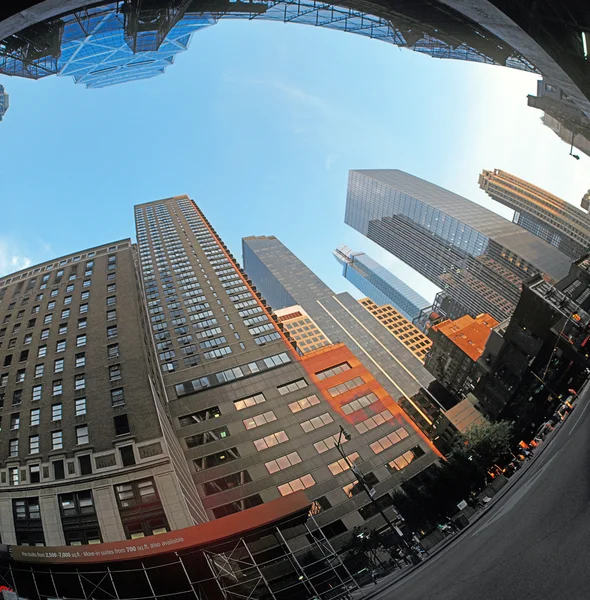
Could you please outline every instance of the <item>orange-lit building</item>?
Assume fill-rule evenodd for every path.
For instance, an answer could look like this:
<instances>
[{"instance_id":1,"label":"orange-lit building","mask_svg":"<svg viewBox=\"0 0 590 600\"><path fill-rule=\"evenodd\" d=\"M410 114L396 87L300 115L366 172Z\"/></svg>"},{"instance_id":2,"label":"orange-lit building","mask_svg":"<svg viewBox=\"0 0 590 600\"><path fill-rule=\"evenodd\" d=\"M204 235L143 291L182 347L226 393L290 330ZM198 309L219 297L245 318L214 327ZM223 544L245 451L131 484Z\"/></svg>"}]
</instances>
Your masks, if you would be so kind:
<instances>
[{"instance_id":1,"label":"orange-lit building","mask_svg":"<svg viewBox=\"0 0 590 600\"><path fill-rule=\"evenodd\" d=\"M296 341L298 351L303 354L331 344L330 340L301 306L295 305L281 309L275 310L279 323L283 324L285 330L289 332L291 340Z\"/></svg>"},{"instance_id":2,"label":"orange-lit building","mask_svg":"<svg viewBox=\"0 0 590 600\"><path fill-rule=\"evenodd\" d=\"M450 393L461 399L474 388L481 375L481 367L477 364L483 353L493 327L498 326L498 321L488 314L481 314L475 318L466 315L455 320L446 320L436 325L432 326L430 336L433 340L433 344L425 360L425 366Z\"/></svg>"},{"instance_id":3,"label":"orange-lit building","mask_svg":"<svg viewBox=\"0 0 590 600\"><path fill-rule=\"evenodd\" d=\"M374 316L379 320L381 324L385 327L419 360L423 363L427 353L432 344L430 338L426 335L392 306L388 304L387 305L379 306L369 298L364 298L358 301L363 306Z\"/></svg>"}]
</instances>

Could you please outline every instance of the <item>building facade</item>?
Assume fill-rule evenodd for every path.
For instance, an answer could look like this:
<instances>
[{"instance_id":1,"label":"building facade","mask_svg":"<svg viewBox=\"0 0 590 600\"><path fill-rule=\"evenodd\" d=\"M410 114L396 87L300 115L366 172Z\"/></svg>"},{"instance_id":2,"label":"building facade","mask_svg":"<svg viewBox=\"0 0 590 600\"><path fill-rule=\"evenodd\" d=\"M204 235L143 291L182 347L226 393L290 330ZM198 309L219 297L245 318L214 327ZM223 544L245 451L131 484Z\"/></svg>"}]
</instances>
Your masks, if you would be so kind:
<instances>
[{"instance_id":1,"label":"building facade","mask_svg":"<svg viewBox=\"0 0 590 600\"><path fill-rule=\"evenodd\" d=\"M437 457L407 420L400 443L383 455L370 449L370 443L397 430L399 412L390 418L371 394L383 399L388 395L354 355L341 347L312 361L313 352L300 357L291 341L290 335L197 206L187 197L177 197L135 206L140 270L152 339L164 382L170 418L209 519L219 518L304 489L309 498L317 502L317 522L329 538L339 537L366 520L359 510L369 501L363 497L352 499L344 490L350 478L334 444L340 427L375 417L370 436L354 435L348 446L350 455L373 472L384 458L394 459L418 445L424 452L414 451L416 459L404 476L429 464ZM392 470L391 478L375 475L387 487L400 479ZM389 472L384 463L379 469Z\"/></svg>"},{"instance_id":2,"label":"building facade","mask_svg":"<svg viewBox=\"0 0 590 600\"><path fill-rule=\"evenodd\" d=\"M425 361L425 366L434 377L452 394L460 401L473 390L482 374L482 370L478 363L484 353L485 347L493 328L499 324L494 318L486 314L482 314L475 318L467 315L453 321L447 320L432 326L429 334L433 342Z\"/></svg>"},{"instance_id":3,"label":"building facade","mask_svg":"<svg viewBox=\"0 0 590 600\"><path fill-rule=\"evenodd\" d=\"M8 109L9 105L9 96L6 92L4 86L0 85L0 120L1 122Z\"/></svg>"},{"instance_id":4,"label":"building facade","mask_svg":"<svg viewBox=\"0 0 590 600\"><path fill-rule=\"evenodd\" d=\"M292 341L296 343L297 351L303 354L310 352L331 344L329 339L309 316L301 306L292 306L281 309L275 311L279 321L290 335Z\"/></svg>"},{"instance_id":5,"label":"building facade","mask_svg":"<svg viewBox=\"0 0 590 600\"><path fill-rule=\"evenodd\" d=\"M491 198L515 211L513 222L557 248L573 260L576 260L586 253L590 246L590 216L581 209L522 179L498 169L493 171L485 170L480 174L479 185Z\"/></svg>"},{"instance_id":6,"label":"building facade","mask_svg":"<svg viewBox=\"0 0 590 600\"><path fill-rule=\"evenodd\" d=\"M434 380L415 356L361 305L347 293L337 294L322 282L314 273L274 236L252 236L243 239L244 266L249 276L271 305L279 307L296 303L304 308L331 341L345 343L398 404L404 401L415 407L419 415L422 411L415 400L423 396L431 397L429 389ZM423 414L425 422L431 422L430 416ZM436 398L429 399L436 404Z\"/></svg>"},{"instance_id":7,"label":"building facade","mask_svg":"<svg viewBox=\"0 0 590 600\"><path fill-rule=\"evenodd\" d=\"M345 219L346 223L405 262L442 289L445 295L451 299L452 319L467 314L489 313L498 320L502 320L511 314L518 301L521 283L540 271L556 282L567 273L569 268L569 258L553 246L488 210L438 186L398 170L350 171Z\"/></svg>"},{"instance_id":8,"label":"building facade","mask_svg":"<svg viewBox=\"0 0 590 600\"><path fill-rule=\"evenodd\" d=\"M185 463L174 460L180 444L165 423L162 396L143 336L142 309L134 266L135 258L130 240L123 240L34 266L0 280L0 394L3 424L0 443L0 530L3 543L30 545L80 545L141 537L184 527L207 519Z\"/></svg>"},{"instance_id":9,"label":"building facade","mask_svg":"<svg viewBox=\"0 0 590 600\"><path fill-rule=\"evenodd\" d=\"M377 262L363 252L354 252L345 246L334 250L333 255L343 268L342 275L377 305L390 305L407 319L412 322L416 321L431 307L431 303Z\"/></svg>"},{"instance_id":10,"label":"building facade","mask_svg":"<svg viewBox=\"0 0 590 600\"><path fill-rule=\"evenodd\" d=\"M358 301L363 306L407 348L415 356L423 363L427 353L432 344L432 340L406 318L391 305L378 306L371 298L365 298Z\"/></svg>"}]
</instances>

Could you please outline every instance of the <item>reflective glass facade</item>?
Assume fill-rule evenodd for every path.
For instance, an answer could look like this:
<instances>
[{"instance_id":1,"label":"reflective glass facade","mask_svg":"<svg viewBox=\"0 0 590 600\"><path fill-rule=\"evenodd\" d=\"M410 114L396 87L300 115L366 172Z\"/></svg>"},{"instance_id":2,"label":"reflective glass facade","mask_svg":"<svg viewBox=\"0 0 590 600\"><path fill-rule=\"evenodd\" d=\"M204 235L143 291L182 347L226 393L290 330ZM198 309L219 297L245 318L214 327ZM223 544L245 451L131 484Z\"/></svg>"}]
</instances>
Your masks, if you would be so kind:
<instances>
[{"instance_id":1,"label":"reflective glass facade","mask_svg":"<svg viewBox=\"0 0 590 600\"><path fill-rule=\"evenodd\" d=\"M442 11L436 2L430 4L431 23L417 20L411 7L399 6L397 10L374 7L374 14L344 6L338 6L307 0L288 2L258 1L245 3L231 2L208 3L206 12L187 0L159 0L145 5L128 1L108 2L32 26L0 43L0 73L36 79L55 74L73 76L76 83L83 83L90 87L101 87L154 76L162 73L174 60L175 55L187 49L192 33L226 18L251 20L261 19L326 27L377 39L433 57L472 61L505 66L531 72L539 72L532 64L496 36L448 9Z\"/></svg>"},{"instance_id":2,"label":"reflective glass facade","mask_svg":"<svg viewBox=\"0 0 590 600\"><path fill-rule=\"evenodd\" d=\"M343 276L375 303L379 305L391 305L411 322L420 315L421 311L432 305L414 290L373 259L364 253L352 251L344 246L334 251L334 257L343 267Z\"/></svg>"},{"instance_id":3,"label":"reflective glass facade","mask_svg":"<svg viewBox=\"0 0 590 600\"><path fill-rule=\"evenodd\" d=\"M499 320L507 318L513 310L519 297L522 282L541 271L554 280L560 280L569 271L569 260L567 256L549 244L494 213L460 196L421 179L397 170L350 171L345 222L405 262L441 288L454 302L457 312L477 314L487 312Z\"/></svg>"}]
</instances>

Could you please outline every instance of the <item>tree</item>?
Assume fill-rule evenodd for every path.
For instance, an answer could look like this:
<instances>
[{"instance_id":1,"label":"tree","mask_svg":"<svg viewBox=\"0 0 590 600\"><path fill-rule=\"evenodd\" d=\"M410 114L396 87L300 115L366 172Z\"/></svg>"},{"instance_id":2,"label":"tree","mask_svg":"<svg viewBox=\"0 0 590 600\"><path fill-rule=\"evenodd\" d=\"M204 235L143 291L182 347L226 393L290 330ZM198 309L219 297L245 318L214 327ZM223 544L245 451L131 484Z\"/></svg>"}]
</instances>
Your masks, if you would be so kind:
<instances>
[{"instance_id":1,"label":"tree","mask_svg":"<svg viewBox=\"0 0 590 600\"><path fill-rule=\"evenodd\" d=\"M473 458L482 468L487 469L495 463L499 458L510 450L513 434L513 423L506 421L501 421L494 423L486 423L482 425L475 425L466 432L464 436L462 450L468 454L473 454Z\"/></svg>"}]
</instances>

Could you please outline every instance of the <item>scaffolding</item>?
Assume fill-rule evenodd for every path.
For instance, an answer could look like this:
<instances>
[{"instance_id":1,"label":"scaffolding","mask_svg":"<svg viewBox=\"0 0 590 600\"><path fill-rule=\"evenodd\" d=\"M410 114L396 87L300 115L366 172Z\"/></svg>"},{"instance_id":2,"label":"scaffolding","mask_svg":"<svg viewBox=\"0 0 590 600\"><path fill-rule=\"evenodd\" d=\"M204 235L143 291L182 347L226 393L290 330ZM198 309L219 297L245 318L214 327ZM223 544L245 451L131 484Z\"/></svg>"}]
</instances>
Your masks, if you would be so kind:
<instances>
[{"instance_id":1,"label":"scaffolding","mask_svg":"<svg viewBox=\"0 0 590 600\"><path fill-rule=\"evenodd\" d=\"M0 567L0 586L14 591L19 598L44 600L66 598L70 600L335 600L350 598L351 591L360 589L311 513L307 515L298 514L237 537L223 540L204 547L195 547L127 560L81 564L56 564L45 558L34 563L25 563L10 559L8 553L4 553Z\"/></svg>"}]
</instances>

